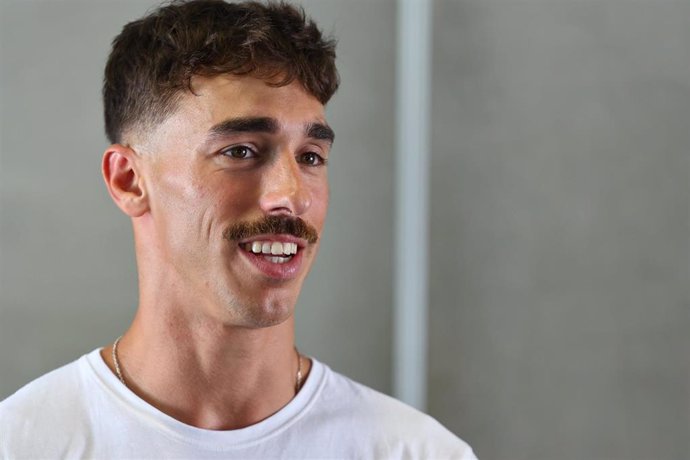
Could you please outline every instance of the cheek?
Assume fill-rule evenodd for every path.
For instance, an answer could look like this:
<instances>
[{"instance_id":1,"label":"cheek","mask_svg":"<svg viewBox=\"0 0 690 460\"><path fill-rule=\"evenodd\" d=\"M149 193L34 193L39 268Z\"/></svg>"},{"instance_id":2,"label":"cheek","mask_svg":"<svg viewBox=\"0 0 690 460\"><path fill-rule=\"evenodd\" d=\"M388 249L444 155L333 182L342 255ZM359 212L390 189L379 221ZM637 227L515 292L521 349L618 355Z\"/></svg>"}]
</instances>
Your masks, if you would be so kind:
<instances>
[{"instance_id":1,"label":"cheek","mask_svg":"<svg viewBox=\"0 0 690 460\"><path fill-rule=\"evenodd\" d=\"M210 199L210 192L206 184L196 178L187 167L167 168L157 171L154 182L151 188L152 216L161 235L160 238L165 244L169 244L174 252L183 252L192 245L194 239L198 239L204 227L209 207L212 203Z\"/></svg>"},{"instance_id":2,"label":"cheek","mask_svg":"<svg viewBox=\"0 0 690 460\"><path fill-rule=\"evenodd\" d=\"M193 187L193 192L183 198L187 205L186 214L180 215L181 219L193 220L198 237L204 240L209 240L213 248L227 244L223 236L228 227L240 221L248 221L256 218L257 197L255 192L258 188L253 180L247 177L229 177L225 174L220 173L207 176Z\"/></svg>"},{"instance_id":3,"label":"cheek","mask_svg":"<svg viewBox=\"0 0 690 460\"><path fill-rule=\"evenodd\" d=\"M204 205L208 199L208 192L202 185L198 184L181 182L177 184L169 184L161 190L163 193L159 201L167 210L169 219L180 224L185 223L192 224L204 210Z\"/></svg>"},{"instance_id":4,"label":"cheek","mask_svg":"<svg viewBox=\"0 0 690 460\"><path fill-rule=\"evenodd\" d=\"M312 189L312 200L311 211L313 222L320 231L325 221L329 203L329 191L328 182L326 182L317 186Z\"/></svg>"}]
</instances>

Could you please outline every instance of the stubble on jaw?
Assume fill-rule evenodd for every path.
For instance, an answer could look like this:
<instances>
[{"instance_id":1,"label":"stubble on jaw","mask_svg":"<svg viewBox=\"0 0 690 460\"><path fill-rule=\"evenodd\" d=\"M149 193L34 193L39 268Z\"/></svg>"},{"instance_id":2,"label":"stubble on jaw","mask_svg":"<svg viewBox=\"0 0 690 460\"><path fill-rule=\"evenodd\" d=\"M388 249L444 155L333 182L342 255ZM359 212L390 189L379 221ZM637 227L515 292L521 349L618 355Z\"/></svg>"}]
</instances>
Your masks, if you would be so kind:
<instances>
[{"instance_id":1,"label":"stubble on jaw","mask_svg":"<svg viewBox=\"0 0 690 460\"><path fill-rule=\"evenodd\" d=\"M227 315L221 322L226 326L248 329L259 329L271 327L279 325L283 323L293 315L296 299L289 299L284 296L279 298L271 299L266 299L261 302L251 301L235 294L231 294L221 301Z\"/></svg>"}]
</instances>

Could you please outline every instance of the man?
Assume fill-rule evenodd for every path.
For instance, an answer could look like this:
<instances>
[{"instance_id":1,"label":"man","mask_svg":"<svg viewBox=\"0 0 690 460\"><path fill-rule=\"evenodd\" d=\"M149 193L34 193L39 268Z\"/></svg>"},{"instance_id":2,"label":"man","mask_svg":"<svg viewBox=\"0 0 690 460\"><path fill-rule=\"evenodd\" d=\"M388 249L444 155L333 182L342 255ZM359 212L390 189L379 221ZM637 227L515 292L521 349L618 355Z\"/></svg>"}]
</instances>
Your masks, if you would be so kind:
<instances>
[{"instance_id":1,"label":"man","mask_svg":"<svg viewBox=\"0 0 690 460\"><path fill-rule=\"evenodd\" d=\"M148 458L475 458L470 448L431 418L331 371L328 367L299 353L294 345L294 307L303 282L316 254L328 204L328 180L326 167L334 135L325 118L324 106L338 87L334 45L298 10L285 4L228 4L218 0L204 0L170 4L126 26L115 40L105 71L104 96L106 131L111 144L103 155L102 170L107 188L116 205L132 219L139 276L139 307L131 327L113 343L34 381L0 404L0 453L3 458L69 457Z\"/></svg>"}]
</instances>

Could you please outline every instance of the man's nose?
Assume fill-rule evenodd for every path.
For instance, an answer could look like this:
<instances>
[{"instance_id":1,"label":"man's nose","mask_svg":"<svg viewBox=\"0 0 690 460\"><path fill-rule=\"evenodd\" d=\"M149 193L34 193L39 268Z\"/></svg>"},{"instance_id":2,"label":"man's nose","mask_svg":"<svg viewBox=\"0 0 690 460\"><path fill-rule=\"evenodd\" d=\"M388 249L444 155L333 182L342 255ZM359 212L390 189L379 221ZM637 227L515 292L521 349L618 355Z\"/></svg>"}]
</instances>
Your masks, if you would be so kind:
<instances>
[{"instance_id":1,"label":"man's nose","mask_svg":"<svg viewBox=\"0 0 690 460\"><path fill-rule=\"evenodd\" d=\"M266 173L262 181L263 190L260 200L260 205L265 214L284 214L298 216L304 213L311 204L311 196L306 186L299 163L292 153L282 152L267 167Z\"/></svg>"}]
</instances>

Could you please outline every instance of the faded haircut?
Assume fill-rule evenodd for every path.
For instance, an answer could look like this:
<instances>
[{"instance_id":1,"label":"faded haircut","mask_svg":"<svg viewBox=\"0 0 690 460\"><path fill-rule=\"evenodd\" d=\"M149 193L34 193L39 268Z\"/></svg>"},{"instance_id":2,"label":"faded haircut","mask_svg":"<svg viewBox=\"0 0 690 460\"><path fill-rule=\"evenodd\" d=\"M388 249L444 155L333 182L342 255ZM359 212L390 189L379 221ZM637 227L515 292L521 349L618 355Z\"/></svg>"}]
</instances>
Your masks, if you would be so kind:
<instances>
[{"instance_id":1,"label":"faded haircut","mask_svg":"<svg viewBox=\"0 0 690 460\"><path fill-rule=\"evenodd\" d=\"M271 86L284 86L296 80L325 106L339 86L339 78L335 63L335 40L324 36L313 21L306 17L302 9L283 2L261 3L257 2L227 3L221 0L193 0L189 1L174 1L159 8L141 19L128 23L114 40L105 70L103 93L106 135L111 143L122 143L125 135L133 130L150 129L162 122L176 110L178 100L185 91L192 92L191 81L193 76L213 76L223 74L250 75L264 80Z\"/></svg>"}]
</instances>

